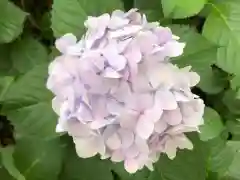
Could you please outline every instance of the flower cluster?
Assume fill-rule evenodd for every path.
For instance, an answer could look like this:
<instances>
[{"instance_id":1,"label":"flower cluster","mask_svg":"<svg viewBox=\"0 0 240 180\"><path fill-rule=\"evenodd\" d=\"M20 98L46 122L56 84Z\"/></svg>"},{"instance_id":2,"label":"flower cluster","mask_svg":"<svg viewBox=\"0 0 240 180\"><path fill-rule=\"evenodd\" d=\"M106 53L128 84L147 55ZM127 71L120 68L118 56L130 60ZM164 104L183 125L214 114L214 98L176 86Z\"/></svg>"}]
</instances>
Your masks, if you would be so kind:
<instances>
[{"instance_id":1,"label":"flower cluster","mask_svg":"<svg viewBox=\"0 0 240 180\"><path fill-rule=\"evenodd\" d=\"M198 126L203 123L204 102L191 92L191 88L199 82L199 76L187 67L181 69L169 62L170 57L176 57L182 55L185 44L178 42L178 37L172 34L170 28L162 27L157 22L151 23L147 22L145 15L141 15L135 8L125 13L119 10L114 11L111 15L105 14L98 17L88 17L84 24L88 31L79 42L73 34L67 34L56 41L56 47L62 54L49 65L49 75L47 86L55 95L52 104L54 111L59 115L59 121L56 130L60 132L67 132L72 136L79 156L85 158L94 156L98 154L103 158L109 158L114 162L124 161L125 169L132 174L146 165L152 171L153 163L157 161L161 153L166 153L169 158L175 158L177 149L192 149L193 145L184 134L185 132L198 131Z\"/></svg>"}]
</instances>

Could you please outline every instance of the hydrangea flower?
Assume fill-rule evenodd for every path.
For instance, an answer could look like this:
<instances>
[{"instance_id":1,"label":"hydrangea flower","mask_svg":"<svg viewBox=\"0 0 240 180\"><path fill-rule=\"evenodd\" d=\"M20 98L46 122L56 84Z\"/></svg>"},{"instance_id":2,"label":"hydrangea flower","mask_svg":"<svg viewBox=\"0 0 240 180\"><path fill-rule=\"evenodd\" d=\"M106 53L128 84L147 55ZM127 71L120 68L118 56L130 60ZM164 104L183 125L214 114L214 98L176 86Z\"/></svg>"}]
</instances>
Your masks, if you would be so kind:
<instances>
[{"instance_id":1,"label":"hydrangea flower","mask_svg":"<svg viewBox=\"0 0 240 180\"><path fill-rule=\"evenodd\" d=\"M185 44L178 41L179 37L173 35L170 29L160 26L158 22L151 23L147 22L146 16L141 14L135 9L125 12L117 10L111 14L104 14L98 17L88 17L84 24L87 30L79 42L73 34L67 34L56 40L56 47L62 54L49 65L49 77L46 86L56 95L52 102L52 107L59 117L58 124L56 128L56 132L68 132L73 138L78 156L86 158L99 154L102 159L109 158L114 162L124 162L125 169L131 174L145 166L153 171L153 163L157 161L161 153L166 153L172 160L176 155L177 149L192 149L193 145L184 133L195 131L199 131L198 127L203 123L204 104L202 100L191 92L191 88L199 82L200 78L197 73L190 71L190 66L180 69L169 61L171 57L176 57L182 55Z\"/></svg>"}]
</instances>

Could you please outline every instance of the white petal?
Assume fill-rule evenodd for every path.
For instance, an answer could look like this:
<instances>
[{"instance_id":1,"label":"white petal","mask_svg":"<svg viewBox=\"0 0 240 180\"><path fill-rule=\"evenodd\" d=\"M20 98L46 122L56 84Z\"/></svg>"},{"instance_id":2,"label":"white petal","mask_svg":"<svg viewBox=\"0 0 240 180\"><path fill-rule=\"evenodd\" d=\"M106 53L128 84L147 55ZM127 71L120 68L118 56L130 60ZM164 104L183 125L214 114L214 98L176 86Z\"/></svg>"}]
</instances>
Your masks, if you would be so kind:
<instances>
[{"instance_id":1,"label":"white petal","mask_svg":"<svg viewBox=\"0 0 240 180\"><path fill-rule=\"evenodd\" d=\"M179 148L182 149L187 149L191 150L193 149L193 145L191 141L184 135L177 135L179 136L175 136L174 139L174 140Z\"/></svg>"},{"instance_id":2,"label":"white petal","mask_svg":"<svg viewBox=\"0 0 240 180\"><path fill-rule=\"evenodd\" d=\"M52 101L52 107L54 111L57 115L60 115L60 110L62 101L58 98L56 97L54 97Z\"/></svg>"},{"instance_id":3,"label":"white petal","mask_svg":"<svg viewBox=\"0 0 240 180\"><path fill-rule=\"evenodd\" d=\"M188 75L190 79L190 87L196 86L199 82L200 81L200 77L197 73L193 72L189 72Z\"/></svg>"},{"instance_id":4,"label":"white petal","mask_svg":"<svg viewBox=\"0 0 240 180\"><path fill-rule=\"evenodd\" d=\"M176 155L177 149L177 144L172 139L168 139L165 144L165 152L170 159L174 159Z\"/></svg>"},{"instance_id":5,"label":"white petal","mask_svg":"<svg viewBox=\"0 0 240 180\"><path fill-rule=\"evenodd\" d=\"M184 125L180 124L180 125L175 126L166 131L166 133L172 135L176 135L186 132L193 132L198 130L198 128L196 127L191 127Z\"/></svg>"},{"instance_id":6,"label":"white petal","mask_svg":"<svg viewBox=\"0 0 240 180\"><path fill-rule=\"evenodd\" d=\"M185 92L173 91L173 95L175 96L176 101L186 102L190 101L189 97L188 97L183 93Z\"/></svg>"},{"instance_id":7,"label":"white petal","mask_svg":"<svg viewBox=\"0 0 240 180\"><path fill-rule=\"evenodd\" d=\"M77 40L76 36L72 35L74 34L69 33L56 40L55 45L58 50L63 53L66 53L68 48L69 47L76 44Z\"/></svg>"},{"instance_id":8,"label":"white petal","mask_svg":"<svg viewBox=\"0 0 240 180\"><path fill-rule=\"evenodd\" d=\"M123 18L116 16L112 16L110 21L108 25L109 28L112 29L116 29L124 26L128 24L129 23L129 19L124 18L122 17Z\"/></svg>"},{"instance_id":9,"label":"white petal","mask_svg":"<svg viewBox=\"0 0 240 180\"><path fill-rule=\"evenodd\" d=\"M75 138L74 141L76 149L78 156L84 158L88 158L94 156L101 150L102 150L102 149L104 145L96 139L94 138Z\"/></svg>"},{"instance_id":10,"label":"white petal","mask_svg":"<svg viewBox=\"0 0 240 180\"><path fill-rule=\"evenodd\" d=\"M64 127L63 128L62 124L57 124L56 129L57 134L58 133L65 132L66 131Z\"/></svg>"},{"instance_id":11,"label":"white petal","mask_svg":"<svg viewBox=\"0 0 240 180\"><path fill-rule=\"evenodd\" d=\"M138 162L136 160L132 159L126 159L124 162L124 166L127 172L131 173L135 173L139 168Z\"/></svg>"},{"instance_id":12,"label":"white petal","mask_svg":"<svg viewBox=\"0 0 240 180\"><path fill-rule=\"evenodd\" d=\"M169 41L171 42L167 42L164 46L164 54L165 52L167 56L170 57L176 57L182 55L184 47L185 47L185 43L180 43L176 41Z\"/></svg>"},{"instance_id":13,"label":"white petal","mask_svg":"<svg viewBox=\"0 0 240 180\"><path fill-rule=\"evenodd\" d=\"M123 17L124 17L124 13L125 15L124 11L120 10L115 10L112 12L112 16Z\"/></svg>"}]
</instances>

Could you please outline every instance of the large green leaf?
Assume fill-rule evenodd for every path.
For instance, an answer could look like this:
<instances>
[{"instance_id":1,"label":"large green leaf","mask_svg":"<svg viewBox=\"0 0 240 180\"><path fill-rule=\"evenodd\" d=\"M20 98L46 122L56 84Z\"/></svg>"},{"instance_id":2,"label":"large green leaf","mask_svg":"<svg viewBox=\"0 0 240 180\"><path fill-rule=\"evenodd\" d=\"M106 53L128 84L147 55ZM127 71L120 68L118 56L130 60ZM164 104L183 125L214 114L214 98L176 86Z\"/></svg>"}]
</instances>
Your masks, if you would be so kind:
<instances>
[{"instance_id":1,"label":"large green leaf","mask_svg":"<svg viewBox=\"0 0 240 180\"><path fill-rule=\"evenodd\" d=\"M12 3L10 2L3 2L7 0L0 0L3 1L0 5L1 9L0 16L0 43L6 43L11 41L14 39L22 32L23 26L24 21L27 14L20 9Z\"/></svg>"},{"instance_id":2,"label":"large green leaf","mask_svg":"<svg viewBox=\"0 0 240 180\"><path fill-rule=\"evenodd\" d=\"M211 65L215 63L217 46L212 43L195 31L196 30L187 26L173 25L172 24L171 28L174 34L175 34L180 37L180 42L182 42L186 43L186 47L184 49L184 53L173 62L177 63L180 66L185 67L183 66L191 65L193 69L199 72L204 70L206 67L210 67Z\"/></svg>"},{"instance_id":3,"label":"large green leaf","mask_svg":"<svg viewBox=\"0 0 240 180\"><path fill-rule=\"evenodd\" d=\"M66 153L65 161L64 164L64 168L60 176L60 180L96 180L94 179L101 180L113 180L113 178L110 167L108 161L102 160L98 157L96 156L91 158L85 159L83 159L77 156L74 147L68 147Z\"/></svg>"},{"instance_id":4,"label":"large green leaf","mask_svg":"<svg viewBox=\"0 0 240 180\"><path fill-rule=\"evenodd\" d=\"M193 29L186 26L172 25L171 28L174 34L178 35L180 37L180 41L186 43L186 47L185 47L183 55L177 58L173 62L180 66L181 67L189 66L190 65L194 71L195 71L201 76L201 80L198 86L204 91L211 94L218 93L222 90L223 90L227 82L226 80L222 78L222 75L216 70L212 69L212 64L214 64L216 59L217 50L217 46L207 40L206 38L199 34Z\"/></svg>"},{"instance_id":5,"label":"large green leaf","mask_svg":"<svg viewBox=\"0 0 240 180\"><path fill-rule=\"evenodd\" d=\"M11 76L3 76L5 77L0 77L0 101L2 101L5 95L5 94L8 90L8 89L13 81L15 79Z\"/></svg>"},{"instance_id":6,"label":"large green leaf","mask_svg":"<svg viewBox=\"0 0 240 180\"><path fill-rule=\"evenodd\" d=\"M21 73L24 73L30 70L35 66L39 64L41 64L48 61L48 54L46 49L41 43L34 39L30 37L26 37L22 39L15 42L12 47L10 56L13 63L13 67Z\"/></svg>"},{"instance_id":7,"label":"large green leaf","mask_svg":"<svg viewBox=\"0 0 240 180\"><path fill-rule=\"evenodd\" d=\"M228 120L226 123L228 131L233 135L235 135L239 136L240 134L240 122L236 120Z\"/></svg>"},{"instance_id":8,"label":"large green leaf","mask_svg":"<svg viewBox=\"0 0 240 180\"><path fill-rule=\"evenodd\" d=\"M161 5L161 1L159 0L147 0L149 1L143 0L134 0L134 7L138 8L141 12L141 13L145 13L147 17L148 20L151 21L158 21L162 19L163 18L163 14Z\"/></svg>"},{"instance_id":9,"label":"large green leaf","mask_svg":"<svg viewBox=\"0 0 240 180\"><path fill-rule=\"evenodd\" d=\"M206 2L206 0L180 0L161 0L164 14L166 17L177 18L184 18L198 14L204 6Z\"/></svg>"},{"instance_id":10,"label":"large green leaf","mask_svg":"<svg viewBox=\"0 0 240 180\"><path fill-rule=\"evenodd\" d=\"M3 97L3 106L2 111L15 126L17 133L24 135L36 135L36 136L49 138L56 135L55 130L56 116L51 107L51 102L52 94L47 90L45 86L47 73L47 64L37 66L27 73L12 83Z\"/></svg>"},{"instance_id":11,"label":"large green leaf","mask_svg":"<svg viewBox=\"0 0 240 180\"><path fill-rule=\"evenodd\" d=\"M101 15L99 14L110 12L116 9L122 8L122 4L121 0L100 0L102 1L96 0L54 0L53 4L52 15L52 29L54 33L54 36L57 37L61 36L67 33L72 33L78 36L79 36L83 33L84 27L84 21L86 20L87 16L92 16Z\"/></svg>"},{"instance_id":12,"label":"large green leaf","mask_svg":"<svg viewBox=\"0 0 240 180\"><path fill-rule=\"evenodd\" d=\"M6 180L17 180L11 176L4 167L0 167L0 175L1 179Z\"/></svg>"},{"instance_id":13,"label":"large green leaf","mask_svg":"<svg viewBox=\"0 0 240 180\"><path fill-rule=\"evenodd\" d=\"M208 154L208 150L204 145L204 143L200 141L196 134L191 134L191 141L192 139L194 145L194 149L192 151L186 150L181 151L177 153L177 155L174 160L172 160L168 159L166 155L161 156L159 161L156 163L155 170L149 177L149 180L201 180L205 180L206 174L206 160Z\"/></svg>"},{"instance_id":14,"label":"large green leaf","mask_svg":"<svg viewBox=\"0 0 240 180\"><path fill-rule=\"evenodd\" d=\"M223 136L219 136L209 141L208 142L208 146L210 149L210 155L208 161L208 169L213 172L215 172L222 176L223 175L226 173L229 167L232 163L234 158L234 154L235 154L232 148L226 145L226 138L221 137Z\"/></svg>"},{"instance_id":15,"label":"large green leaf","mask_svg":"<svg viewBox=\"0 0 240 180\"><path fill-rule=\"evenodd\" d=\"M240 112L240 108L239 110L240 105L240 101L238 98L237 100L237 96L236 92L230 89L225 92L222 100L225 105L228 109L228 110L234 114L238 114L239 116Z\"/></svg>"},{"instance_id":16,"label":"large green leaf","mask_svg":"<svg viewBox=\"0 0 240 180\"><path fill-rule=\"evenodd\" d=\"M14 161L13 155L14 151L14 147L10 146L9 146L5 148L0 148L0 152L2 161L4 167L8 172L10 174L17 180L25 180L25 178L19 171L16 167Z\"/></svg>"},{"instance_id":17,"label":"large green leaf","mask_svg":"<svg viewBox=\"0 0 240 180\"><path fill-rule=\"evenodd\" d=\"M206 107L204 113L204 126L203 124L200 128L200 139L204 141L206 141L210 139L212 139L220 135L224 128L224 126L221 120L221 118L219 114L214 110L212 108Z\"/></svg>"},{"instance_id":18,"label":"large green leaf","mask_svg":"<svg viewBox=\"0 0 240 180\"><path fill-rule=\"evenodd\" d=\"M6 44L2 45L0 45L0 76L4 76L9 75L12 68L12 61L10 59L10 49L11 51L10 45Z\"/></svg>"},{"instance_id":19,"label":"large green leaf","mask_svg":"<svg viewBox=\"0 0 240 180\"><path fill-rule=\"evenodd\" d=\"M208 39L219 46L217 56L217 60L216 64L225 71L229 73L233 73L237 75L239 74L240 60L239 62L240 54L239 50L240 46L240 30L239 26L240 20L240 4L238 0L229 0L221 2L216 5L210 3L212 7L212 11L205 22L203 31L203 35Z\"/></svg>"},{"instance_id":20,"label":"large green leaf","mask_svg":"<svg viewBox=\"0 0 240 180\"><path fill-rule=\"evenodd\" d=\"M23 138L18 140L16 146L13 158L14 157L15 160L16 166L24 176L25 176L26 180L47 180L45 179L54 180L58 180L58 176L61 170L63 161L63 148L61 144L60 143L60 139L58 138L46 141L32 138Z\"/></svg>"},{"instance_id":21,"label":"large green leaf","mask_svg":"<svg viewBox=\"0 0 240 180\"><path fill-rule=\"evenodd\" d=\"M235 179L240 179L240 173L239 169L240 165L240 142L238 141L228 141L227 146L228 144L228 147L232 149L233 152L234 150L234 157L232 162L227 171L224 175L230 179L230 178Z\"/></svg>"}]
</instances>

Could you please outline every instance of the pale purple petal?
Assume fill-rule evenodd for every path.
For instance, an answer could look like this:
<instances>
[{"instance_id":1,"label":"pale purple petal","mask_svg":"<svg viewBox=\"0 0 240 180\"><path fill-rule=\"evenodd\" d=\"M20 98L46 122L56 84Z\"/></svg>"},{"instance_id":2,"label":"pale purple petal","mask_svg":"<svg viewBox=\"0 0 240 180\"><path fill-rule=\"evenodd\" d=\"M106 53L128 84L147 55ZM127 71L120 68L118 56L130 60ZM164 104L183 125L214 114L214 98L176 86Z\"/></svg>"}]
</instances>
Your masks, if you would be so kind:
<instances>
[{"instance_id":1,"label":"pale purple petal","mask_svg":"<svg viewBox=\"0 0 240 180\"><path fill-rule=\"evenodd\" d=\"M106 141L107 146L111 149L114 150L118 149L121 145L121 140L118 134L116 133L113 134L113 135L109 137Z\"/></svg>"},{"instance_id":2,"label":"pale purple petal","mask_svg":"<svg viewBox=\"0 0 240 180\"><path fill-rule=\"evenodd\" d=\"M121 78L121 74L120 74L115 70L112 68L108 67L104 70L103 75L104 77L109 78Z\"/></svg>"},{"instance_id":3,"label":"pale purple petal","mask_svg":"<svg viewBox=\"0 0 240 180\"><path fill-rule=\"evenodd\" d=\"M116 38L120 37L134 34L138 32L142 29L142 27L138 25L134 25L130 26L127 26L121 29L115 31L109 32L109 36L112 38Z\"/></svg>"},{"instance_id":4,"label":"pale purple petal","mask_svg":"<svg viewBox=\"0 0 240 180\"><path fill-rule=\"evenodd\" d=\"M111 158L112 161L115 162L120 162L124 160L124 155L122 151L121 150L117 150L113 152Z\"/></svg>"},{"instance_id":5,"label":"pale purple petal","mask_svg":"<svg viewBox=\"0 0 240 180\"><path fill-rule=\"evenodd\" d=\"M118 133L121 139L122 145L123 148L127 148L131 146L133 144L134 140L134 133L131 131L130 130L121 128L121 129L118 130Z\"/></svg>"},{"instance_id":6,"label":"pale purple petal","mask_svg":"<svg viewBox=\"0 0 240 180\"><path fill-rule=\"evenodd\" d=\"M134 158L138 156L140 152L139 153L139 149L134 143L133 145L129 147L129 148L125 150L126 152L125 151L125 156L128 158Z\"/></svg>"},{"instance_id":7,"label":"pale purple petal","mask_svg":"<svg viewBox=\"0 0 240 180\"><path fill-rule=\"evenodd\" d=\"M121 127L128 129L134 129L137 123L138 115L139 114L135 111L130 110L123 112L119 119Z\"/></svg>"},{"instance_id":8,"label":"pale purple petal","mask_svg":"<svg viewBox=\"0 0 240 180\"><path fill-rule=\"evenodd\" d=\"M156 122L154 126L154 130L158 133L162 133L167 129L168 125L164 120L160 119L160 120Z\"/></svg>"},{"instance_id":9,"label":"pale purple petal","mask_svg":"<svg viewBox=\"0 0 240 180\"><path fill-rule=\"evenodd\" d=\"M152 119L146 119L146 116L145 118L142 114L142 116L140 116L139 120L138 120L136 128L136 132L140 137L144 139L148 139L153 132L154 128L154 123L150 120Z\"/></svg>"},{"instance_id":10,"label":"pale purple petal","mask_svg":"<svg viewBox=\"0 0 240 180\"><path fill-rule=\"evenodd\" d=\"M155 102L158 103L161 108L162 106L162 109L167 110L173 110L177 108L178 106L176 101L173 95L170 91L164 90L160 90L156 92L155 98Z\"/></svg>"},{"instance_id":11,"label":"pale purple petal","mask_svg":"<svg viewBox=\"0 0 240 180\"><path fill-rule=\"evenodd\" d=\"M178 108L174 110L166 110L164 111L162 116L161 119L162 120L166 122L170 125L174 126L180 124L182 120L182 115L179 108Z\"/></svg>"}]
</instances>

